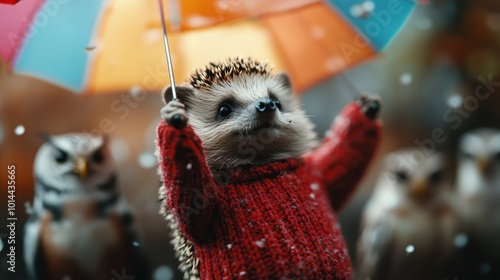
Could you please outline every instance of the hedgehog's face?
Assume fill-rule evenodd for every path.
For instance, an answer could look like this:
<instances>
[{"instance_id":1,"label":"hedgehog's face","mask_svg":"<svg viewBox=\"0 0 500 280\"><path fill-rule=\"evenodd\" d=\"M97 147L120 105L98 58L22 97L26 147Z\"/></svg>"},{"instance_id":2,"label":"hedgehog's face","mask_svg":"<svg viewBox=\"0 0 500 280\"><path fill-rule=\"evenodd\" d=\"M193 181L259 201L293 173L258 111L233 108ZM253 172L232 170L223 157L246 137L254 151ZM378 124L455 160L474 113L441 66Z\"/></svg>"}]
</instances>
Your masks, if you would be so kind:
<instances>
[{"instance_id":1,"label":"hedgehog's face","mask_svg":"<svg viewBox=\"0 0 500 280\"><path fill-rule=\"evenodd\" d=\"M289 79L284 73L272 77L255 74L243 74L226 81L214 85L208 89L195 89L191 87L177 87L179 99L186 105L190 123L202 141L209 164L212 170L246 164L256 164L297 157L316 145L315 135L313 126L299 107L297 100L292 96Z\"/></svg>"}]
</instances>

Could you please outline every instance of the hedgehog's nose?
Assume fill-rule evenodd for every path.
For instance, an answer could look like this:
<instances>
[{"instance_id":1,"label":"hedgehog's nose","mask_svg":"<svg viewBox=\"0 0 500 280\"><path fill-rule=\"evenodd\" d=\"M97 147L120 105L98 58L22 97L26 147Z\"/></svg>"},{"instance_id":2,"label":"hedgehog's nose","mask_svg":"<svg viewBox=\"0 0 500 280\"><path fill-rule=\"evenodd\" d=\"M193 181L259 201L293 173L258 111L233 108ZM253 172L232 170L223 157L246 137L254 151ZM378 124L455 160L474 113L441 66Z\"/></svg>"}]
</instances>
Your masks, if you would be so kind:
<instances>
[{"instance_id":1,"label":"hedgehog's nose","mask_svg":"<svg viewBox=\"0 0 500 280\"><path fill-rule=\"evenodd\" d=\"M269 99L265 99L265 100L258 101L256 105L256 111L259 113L268 113L273 112L275 111L277 107L275 102L274 101Z\"/></svg>"}]
</instances>

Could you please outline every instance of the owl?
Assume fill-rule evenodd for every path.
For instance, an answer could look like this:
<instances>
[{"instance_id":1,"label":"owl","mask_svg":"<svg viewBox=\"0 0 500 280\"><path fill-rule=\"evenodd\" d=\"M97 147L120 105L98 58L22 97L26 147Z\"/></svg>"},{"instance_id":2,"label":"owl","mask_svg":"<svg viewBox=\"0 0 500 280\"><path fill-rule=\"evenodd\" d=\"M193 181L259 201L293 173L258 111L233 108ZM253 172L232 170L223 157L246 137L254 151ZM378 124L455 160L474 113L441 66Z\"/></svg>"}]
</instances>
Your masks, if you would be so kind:
<instances>
[{"instance_id":1,"label":"owl","mask_svg":"<svg viewBox=\"0 0 500 280\"><path fill-rule=\"evenodd\" d=\"M478 129L465 134L460 140L458 158L457 183L457 188L461 203L462 213L466 222L467 228L474 244L483 256L481 258L490 259L496 262L496 269L499 270L500 260L500 148L500 130L490 129ZM496 274L500 274L497 270Z\"/></svg>"},{"instance_id":2,"label":"owl","mask_svg":"<svg viewBox=\"0 0 500 280\"><path fill-rule=\"evenodd\" d=\"M460 223L457 217L456 208L451 187L452 185L445 157L438 153L426 153L417 149L406 149L388 155L385 162L385 168L363 213L360 237L358 241L358 249L357 272L360 280L425 279L444 279L448 272L447 266L451 263L455 248L453 241L455 236L459 232Z\"/></svg>"},{"instance_id":3,"label":"owl","mask_svg":"<svg viewBox=\"0 0 500 280\"><path fill-rule=\"evenodd\" d=\"M25 226L24 237L24 257L29 276L33 279L117 279L124 274L138 277L145 272L144 260L141 258L133 225L132 214L119 191L116 171L104 137L85 133L74 133L57 136L43 135L45 142L40 148L34 162L35 193L32 207L29 212L30 217Z\"/></svg>"}]
</instances>

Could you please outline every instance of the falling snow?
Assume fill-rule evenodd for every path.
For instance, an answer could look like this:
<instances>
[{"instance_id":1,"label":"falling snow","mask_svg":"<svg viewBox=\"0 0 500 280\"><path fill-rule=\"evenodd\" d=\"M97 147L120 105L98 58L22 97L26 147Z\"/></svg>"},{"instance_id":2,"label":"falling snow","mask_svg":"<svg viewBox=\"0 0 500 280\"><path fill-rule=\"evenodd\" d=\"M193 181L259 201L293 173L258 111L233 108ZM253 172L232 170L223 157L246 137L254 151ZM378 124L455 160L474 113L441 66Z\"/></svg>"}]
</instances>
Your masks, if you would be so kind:
<instances>
[{"instance_id":1,"label":"falling snow","mask_svg":"<svg viewBox=\"0 0 500 280\"><path fill-rule=\"evenodd\" d=\"M340 57L336 56L329 59L325 62L325 66L328 71L332 72L336 72L345 67L345 61Z\"/></svg>"},{"instance_id":2,"label":"falling snow","mask_svg":"<svg viewBox=\"0 0 500 280\"><path fill-rule=\"evenodd\" d=\"M162 265L163 266L158 266L155 270L153 274L153 279L156 280L170 280L174 278L174 273L172 269L168 266Z\"/></svg>"},{"instance_id":3,"label":"falling snow","mask_svg":"<svg viewBox=\"0 0 500 280\"><path fill-rule=\"evenodd\" d=\"M197 15L193 15L186 18L186 21L189 26L197 27L201 27L208 26L215 24L216 22L213 17L206 17Z\"/></svg>"},{"instance_id":4,"label":"falling snow","mask_svg":"<svg viewBox=\"0 0 500 280\"><path fill-rule=\"evenodd\" d=\"M459 94L453 94L449 96L447 100L447 105L452 108L458 108L462 105L463 101L463 97Z\"/></svg>"},{"instance_id":5,"label":"falling snow","mask_svg":"<svg viewBox=\"0 0 500 280\"><path fill-rule=\"evenodd\" d=\"M406 253L409 254L413 253L415 249L416 248L412 245L408 245L406 248Z\"/></svg>"},{"instance_id":6,"label":"falling snow","mask_svg":"<svg viewBox=\"0 0 500 280\"><path fill-rule=\"evenodd\" d=\"M141 87L139 86L133 86L130 90L130 94L134 97L141 97L141 96L143 93L143 91Z\"/></svg>"},{"instance_id":7,"label":"falling snow","mask_svg":"<svg viewBox=\"0 0 500 280\"><path fill-rule=\"evenodd\" d=\"M192 165L190 162L189 164L187 164L186 168L188 169L186 170L191 170L192 169Z\"/></svg>"},{"instance_id":8,"label":"falling snow","mask_svg":"<svg viewBox=\"0 0 500 280\"><path fill-rule=\"evenodd\" d=\"M144 33L144 40L146 44L152 44L157 42L161 40L163 34L161 30L157 29L150 29Z\"/></svg>"},{"instance_id":9,"label":"falling snow","mask_svg":"<svg viewBox=\"0 0 500 280\"><path fill-rule=\"evenodd\" d=\"M314 183L310 185L311 189L316 191L317 190L319 189L319 184L315 183Z\"/></svg>"},{"instance_id":10,"label":"falling snow","mask_svg":"<svg viewBox=\"0 0 500 280\"><path fill-rule=\"evenodd\" d=\"M3 246L3 242L1 238L0 239L0 252L2 252L3 248L4 244Z\"/></svg>"},{"instance_id":11,"label":"falling snow","mask_svg":"<svg viewBox=\"0 0 500 280\"><path fill-rule=\"evenodd\" d=\"M229 249L233 248L232 247L232 244L228 244L225 246Z\"/></svg>"},{"instance_id":12,"label":"falling snow","mask_svg":"<svg viewBox=\"0 0 500 280\"><path fill-rule=\"evenodd\" d=\"M151 168L155 166L156 164L156 158L152 152L143 152L139 157L138 161L139 161L140 166L147 169L147 168Z\"/></svg>"},{"instance_id":13,"label":"falling snow","mask_svg":"<svg viewBox=\"0 0 500 280\"><path fill-rule=\"evenodd\" d=\"M466 246L468 242L468 238L466 234L461 233L457 235L456 235L454 239L454 245L458 248L462 248Z\"/></svg>"},{"instance_id":14,"label":"falling snow","mask_svg":"<svg viewBox=\"0 0 500 280\"><path fill-rule=\"evenodd\" d=\"M18 125L15 129L15 131L14 129L15 134L19 136L24 134L25 132L25 127L22 125Z\"/></svg>"},{"instance_id":15,"label":"falling snow","mask_svg":"<svg viewBox=\"0 0 500 280\"><path fill-rule=\"evenodd\" d=\"M258 247L263 248L265 244L265 239L260 239L262 240L255 241L255 243Z\"/></svg>"},{"instance_id":16,"label":"falling snow","mask_svg":"<svg viewBox=\"0 0 500 280\"><path fill-rule=\"evenodd\" d=\"M415 24L416 28L420 30L430 30L433 25L433 23L431 19L429 18L422 18L418 20L417 20Z\"/></svg>"},{"instance_id":17,"label":"falling snow","mask_svg":"<svg viewBox=\"0 0 500 280\"><path fill-rule=\"evenodd\" d=\"M311 192L310 197L313 199L315 199L315 195L312 193Z\"/></svg>"},{"instance_id":18,"label":"falling snow","mask_svg":"<svg viewBox=\"0 0 500 280\"><path fill-rule=\"evenodd\" d=\"M360 4L352 6L350 11L352 16L359 18L365 18L371 15L375 8L375 6L374 2L370 1L366 1Z\"/></svg>"},{"instance_id":19,"label":"falling snow","mask_svg":"<svg viewBox=\"0 0 500 280\"><path fill-rule=\"evenodd\" d=\"M412 75L407 73L406 73L402 75L401 74L400 80L401 84L406 85L408 85L412 83L413 79Z\"/></svg>"},{"instance_id":20,"label":"falling snow","mask_svg":"<svg viewBox=\"0 0 500 280\"><path fill-rule=\"evenodd\" d=\"M311 33L314 38L320 39L324 39L325 37L325 31L323 27L319 26L315 26L311 28Z\"/></svg>"},{"instance_id":21,"label":"falling snow","mask_svg":"<svg viewBox=\"0 0 500 280\"><path fill-rule=\"evenodd\" d=\"M246 273L246 271L242 271L238 274L241 276L244 276Z\"/></svg>"},{"instance_id":22,"label":"falling snow","mask_svg":"<svg viewBox=\"0 0 500 280\"><path fill-rule=\"evenodd\" d=\"M129 148L126 142L123 138L113 138L110 143L110 151L115 162L120 163L124 162L128 159L129 153Z\"/></svg>"},{"instance_id":23,"label":"falling snow","mask_svg":"<svg viewBox=\"0 0 500 280\"><path fill-rule=\"evenodd\" d=\"M131 244L133 244L133 246L138 247L139 246L139 242L135 241Z\"/></svg>"}]
</instances>

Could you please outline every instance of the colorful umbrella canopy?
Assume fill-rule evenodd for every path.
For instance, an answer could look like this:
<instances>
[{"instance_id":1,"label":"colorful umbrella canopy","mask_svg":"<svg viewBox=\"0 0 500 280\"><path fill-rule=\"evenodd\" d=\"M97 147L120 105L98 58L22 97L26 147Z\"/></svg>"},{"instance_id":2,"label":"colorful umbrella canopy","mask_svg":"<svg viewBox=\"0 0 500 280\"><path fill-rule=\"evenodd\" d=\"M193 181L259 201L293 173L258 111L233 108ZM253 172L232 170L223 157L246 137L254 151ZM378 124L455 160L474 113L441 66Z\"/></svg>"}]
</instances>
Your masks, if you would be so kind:
<instances>
[{"instance_id":1,"label":"colorful umbrella canopy","mask_svg":"<svg viewBox=\"0 0 500 280\"><path fill-rule=\"evenodd\" d=\"M166 2L166 11L176 82L183 82L194 68L203 66L208 62L238 55L247 56L270 61L276 70L290 73L295 91L300 92L327 78L373 57L386 46L402 26L415 5L415 1L399 0L346 1L342 0L278 0L274 1L254 0L171 0ZM115 92L139 86L147 90L157 90L168 84L168 74L164 54L161 26L157 2L153 0L102 1L98 0L77 1L61 0L24 0L14 5L0 5L0 58L10 64L15 73L32 76L55 83L78 93Z\"/></svg>"}]
</instances>

